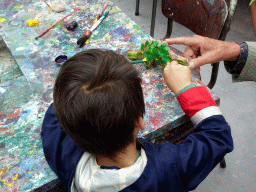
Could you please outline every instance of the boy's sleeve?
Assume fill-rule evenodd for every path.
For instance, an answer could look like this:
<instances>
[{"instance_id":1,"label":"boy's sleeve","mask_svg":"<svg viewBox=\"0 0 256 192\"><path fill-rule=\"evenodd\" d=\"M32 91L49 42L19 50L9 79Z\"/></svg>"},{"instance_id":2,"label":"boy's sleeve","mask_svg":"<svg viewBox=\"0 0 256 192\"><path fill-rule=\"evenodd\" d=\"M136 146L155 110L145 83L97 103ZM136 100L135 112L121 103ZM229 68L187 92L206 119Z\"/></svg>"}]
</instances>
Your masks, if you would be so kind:
<instances>
[{"instance_id":1,"label":"boy's sleeve","mask_svg":"<svg viewBox=\"0 0 256 192\"><path fill-rule=\"evenodd\" d=\"M233 150L233 142L230 127L222 115L218 107L208 91L206 87L193 87L186 90L177 96L177 98L184 112L188 115L195 126L193 133L184 140L182 144L175 145L178 153L178 161L180 166L179 171L181 181L185 189L189 191L194 189L201 183L220 161L225 155Z\"/></svg>"},{"instance_id":2,"label":"boy's sleeve","mask_svg":"<svg viewBox=\"0 0 256 192\"><path fill-rule=\"evenodd\" d=\"M42 127L41 135L43 146L44 153L46 160L51 168L55 173L58 177L61 182L69 192L72 181L73 177L75 173L76 166L82 155L83 151L75 144L73 140L64 133L60 127L59 123L57 121L53 108L53 104L51 104L46 113L44 119Z\"/></svg>"}]
</instances>

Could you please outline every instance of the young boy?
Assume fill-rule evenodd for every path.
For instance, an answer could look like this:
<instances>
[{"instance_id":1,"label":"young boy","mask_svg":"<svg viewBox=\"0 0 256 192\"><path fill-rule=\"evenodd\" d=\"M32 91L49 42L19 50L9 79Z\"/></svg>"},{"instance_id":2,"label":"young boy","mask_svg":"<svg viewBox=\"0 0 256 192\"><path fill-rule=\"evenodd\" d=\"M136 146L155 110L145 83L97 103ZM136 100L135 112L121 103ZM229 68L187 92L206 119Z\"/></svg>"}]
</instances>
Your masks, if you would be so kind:
<instances>
[{"instance_id":1,"label":"young boy","mask_svg":"<svg viewBox=\"0 0 256 192\"><path fill-rule=\"evenodd\" d=\"M184 111L191 119L195 125L194 132L185 139L182 144L173 144L167 141L162 142L155 146L142 138L137 139L136 136L139 131L144 129L143 120L145 109L140 77L136 70L125 57L109 50L100 50L94 49L81 52L66 61L61 68L55 83L53 101L45 115L41 133L45 157L48 163L68 191L76 192L89 191L111 192L118 191L130 192L141 191L157 192L178 191L183 192L195 189L215 167L225 155L233 150L233 143L230 128L209 93L205 87L196 87L191 80L191 72L188 67L180 65L175 62L169 63L164 70L164 76L167 86L175 93L180 104Z\"/></svg>"}]
</instances>

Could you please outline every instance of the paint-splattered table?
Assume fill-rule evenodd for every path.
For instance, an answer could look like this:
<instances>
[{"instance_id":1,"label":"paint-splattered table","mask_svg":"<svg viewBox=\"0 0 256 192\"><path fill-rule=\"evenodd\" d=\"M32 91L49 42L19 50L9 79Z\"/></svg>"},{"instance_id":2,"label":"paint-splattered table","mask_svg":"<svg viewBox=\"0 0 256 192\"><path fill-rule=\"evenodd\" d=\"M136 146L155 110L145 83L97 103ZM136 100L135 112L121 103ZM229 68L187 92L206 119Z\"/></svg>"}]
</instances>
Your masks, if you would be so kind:
<instances>
[{"instance_id":1,"label":"paint-splattered table","mask_svg":"<svg viewBox=\"0 0 256 192\"><path fill-rule=\"evenodd\" d=\"M52 101L52 93L54 81L59 69L54 60L59 55L66 55L70 57L85 49L98 48L110 49L126 56L127 50L138 50L142 41L151 37L147 35L129 18L117 7L110 2L107 10L111 11L109 15L93 34L88 44L83 48L79 48L76 43L77 40L85 29L92 24L94 19L101 9L106 0L89 0L85 1L77 0L49 0L47 3L53 7L59 3L63 3L67 9L65 12L59 13L53 12L43 1L33 0L0 0L0 34L10 51L15 61L9 69L7 66L5 72L0 72L0 191L29 191L57 178L51 170L44 158L41 140L40 136L41 126L45 112ZM165 86L161 69L157 68L150 70L145 70L142 64L136 64L135 66L140 72L143 82L143 88L146 105L145 126L145 131L139 133L139 137L154 139L163 137L171 128L175 128L188 120L181 109L176 99L169 89ZM42 37L37 40L35 38L50 26L72 11L74 12L71 19L76 20L79 26L75 31L71 32L66 29L63 23L59 24ZM40 24L29 28L26 22L29 19L38 19ZM203 85L194 74L192 79L198 84ZM213 92L209 90L213 98L218 102L219 98ZM0 67L5 65L4 59L0 58Z\"/></svg>"}]
</instances>

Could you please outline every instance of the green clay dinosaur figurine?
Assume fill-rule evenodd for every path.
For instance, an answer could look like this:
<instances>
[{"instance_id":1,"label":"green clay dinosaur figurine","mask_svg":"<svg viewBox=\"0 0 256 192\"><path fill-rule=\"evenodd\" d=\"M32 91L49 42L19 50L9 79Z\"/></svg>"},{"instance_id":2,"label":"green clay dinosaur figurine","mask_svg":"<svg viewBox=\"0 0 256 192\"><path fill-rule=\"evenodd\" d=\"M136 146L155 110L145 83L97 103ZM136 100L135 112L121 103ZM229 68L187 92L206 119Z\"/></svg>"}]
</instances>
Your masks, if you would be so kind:
<instances>
[{"instance_id":1,"label":"green clay dinosaur figurine","mask_svg":"<svg viewBox=\"0 0 256 192\"><path fill-rule=\"evenodd\" d=\"M128 58L131 60L143 59L144 57L143 53L140 51L137 52L133 51L129 51L127 54Z\"/></svg>"},{"instance_id":2,"label":"green clay dinosaur figurine","mask_svg":"<svg viewBox=\"0 0 256 192\"><path fill-rule=\"evenodd\" d=\"M141 60L138 62L142 62L144 61L146 65L145 67L148 69L152 67L156 67L157 65L161 65L162 69L164 69L168 61L169 62L176 61L180 64L184 65L188 65L186 60L183 61L178 59L177 56L173 55L171 55L169 49L167 48L167 44L166 42L158 44L160 43L157 41L150 41L152 42L147 41L146 42L141 44L141 50L137 52L131 51L128 52L127 55L130 60L135 60L135 61L130 63L139 63L137 62L136 61L136 59L143 59L143 61Z\"/></svg>"}]
</instances>

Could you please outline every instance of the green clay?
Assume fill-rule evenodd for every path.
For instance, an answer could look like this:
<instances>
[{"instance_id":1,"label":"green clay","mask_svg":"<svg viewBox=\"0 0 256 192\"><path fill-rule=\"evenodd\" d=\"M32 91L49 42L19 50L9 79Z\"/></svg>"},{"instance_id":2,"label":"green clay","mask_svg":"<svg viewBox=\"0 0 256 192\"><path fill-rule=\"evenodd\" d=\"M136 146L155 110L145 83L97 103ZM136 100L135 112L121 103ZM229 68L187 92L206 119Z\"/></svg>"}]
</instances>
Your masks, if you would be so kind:
<instances>
[{"instance_id":1,"label":"green clay","mask_svg":"<svg viewBox=\"0 0 256 192\"><path fill-rule=\"evenodd\" d=\"M127 54L129 59L133 60L137 59L141 58L139 59L144 58L144 56L142 52L140 51L136 52L132 51L129 51Z\"/></svg>"},{"instance_id":2,"label":"green clay","mask_svg":"<svg viewBox=\"0 0 256 192\"><path fill-rule=\"evenodd\" d=\"M166 42L163 43L159 45L158 41L153 41L150 43L149 41L145 41L147 42L141 44L141 50L137 52L131 51L130 50L127 54L128 58L132 60L136 59L140 59L144 58L142 57L143 55L146 60L145 63L146 69L151 68L151 66L157 65L161 65L162 69L164 69L168 62L176 61L180 64L183 65L187 65L187 60L183 61L176 58L171 58L168 48L166 48L167 44Z\"/></svg>"}]
</instances>

